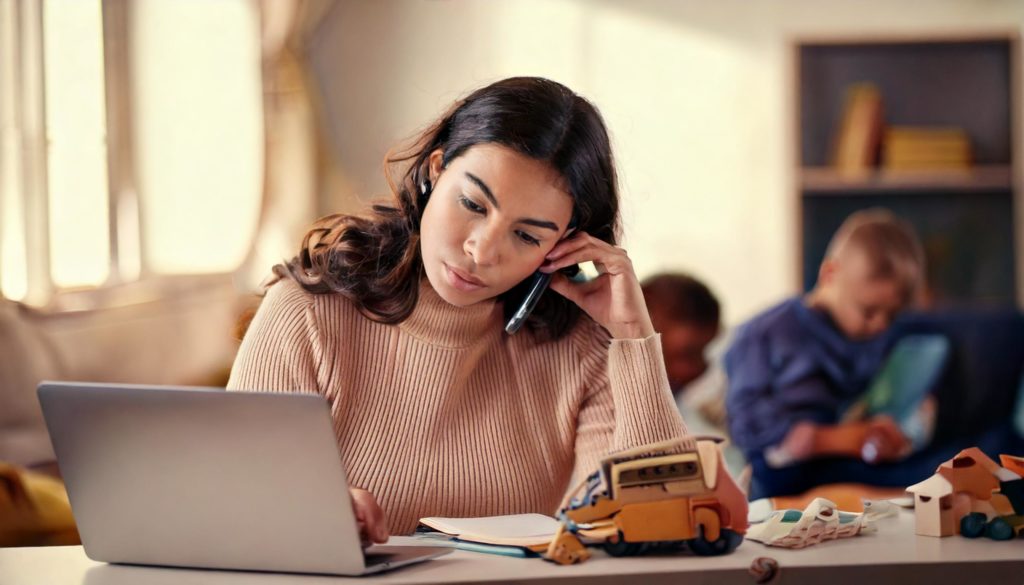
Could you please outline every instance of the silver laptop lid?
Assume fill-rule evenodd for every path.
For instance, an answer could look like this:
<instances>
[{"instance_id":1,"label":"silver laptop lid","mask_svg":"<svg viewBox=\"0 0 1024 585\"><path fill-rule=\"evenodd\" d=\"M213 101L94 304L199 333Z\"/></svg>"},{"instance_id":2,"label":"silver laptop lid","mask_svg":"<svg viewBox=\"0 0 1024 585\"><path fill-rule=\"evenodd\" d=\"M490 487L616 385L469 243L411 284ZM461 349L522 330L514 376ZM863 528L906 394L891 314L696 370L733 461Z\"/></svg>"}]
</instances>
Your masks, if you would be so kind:
<instances>
[{"instance_id":1,"label":"silver laptop lid","mask_svg":"<svg viewBox=\"0 0 1024 585\"><path fill-rule=\"evenodd\" d=\"M87 556L97 561L233 569L351 574L363 573L364 561L327 402L317 395L233 392L224 390L43 382L37 390Z\"/></svg>"}]
</instances>

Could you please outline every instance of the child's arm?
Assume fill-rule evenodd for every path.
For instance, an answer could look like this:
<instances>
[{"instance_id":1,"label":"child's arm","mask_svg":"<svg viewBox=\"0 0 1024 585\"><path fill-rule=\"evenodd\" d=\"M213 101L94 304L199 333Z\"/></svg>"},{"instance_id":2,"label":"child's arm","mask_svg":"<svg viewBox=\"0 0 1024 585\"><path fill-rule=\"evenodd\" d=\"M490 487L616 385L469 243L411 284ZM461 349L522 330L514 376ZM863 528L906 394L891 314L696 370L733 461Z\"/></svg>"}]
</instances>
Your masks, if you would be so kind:
<instances>
[{"instance_id":1,"label":"child's arm","mask_svg":"<svg viewBox=\"0 0 1024 585\"><path fill-rule=\"evenodd\" d=\"M883 415L869 420L831 425L824 425L806 421L799 422L789 431L781 443L766 450L766 458L772 467L779 467L800 461L818 457L842 457L859 458L871 463L898 459L905 455L909 447L909 443L892 419Z\"/></svg>"},{"instance_id":2,"label":"child's arm","mask_svg":"<svg viewBox=\"0 0 1024 585\"><path fill-rule=\"evenodd\" d=\"M796 386L788 383L772 365L768 340L746 328L741 328L726 355L724 361L728 379L726 398L727 419L730 435L734 443L748 455L758 454L783 442L789 432L798 423L805 420L815 421L814 397L826 389L817 387L816 381L803 378Z\"/></svg>"},{"instance_id":3,"label":"child's arm","mask_svg":"<svg viewBox=\"0 0 1024 585\"><path fill-rule=\"evenodd\" d=\"M763 453L770 467L780 467L815 457L845 457L862 458L871 462L896 459L906 453L906 440L891 419L883 418L833 425L822 420L818 405L822 397L831 394L824 382L811 377L794 374L805 368L793 359L781 372L772 368L767 341L742 329L724 359L730 383L726 397L730 433L735 444L748 453Z\"/></svg>"}]
</instances>

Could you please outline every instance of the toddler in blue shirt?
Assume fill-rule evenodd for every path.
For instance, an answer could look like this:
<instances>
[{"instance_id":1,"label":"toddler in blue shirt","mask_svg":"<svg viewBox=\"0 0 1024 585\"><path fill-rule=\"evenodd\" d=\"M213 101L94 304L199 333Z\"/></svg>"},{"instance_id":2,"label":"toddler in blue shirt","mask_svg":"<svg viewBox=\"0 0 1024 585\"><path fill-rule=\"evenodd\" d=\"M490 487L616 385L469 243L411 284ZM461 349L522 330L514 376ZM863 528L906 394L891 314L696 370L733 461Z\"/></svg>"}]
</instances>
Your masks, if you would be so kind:
<instances>
[{"instance_id":1,"label":"toddler in blue shirt","mask_svg":"<svg viewBox=\"0 0 1024 585\"><path fill-rule=\"evenodd\" d=\"M731 437L753 463L755 481L769 469L796 468L803 462L820 458L854 458L859 464L895 461L909 454L910 443L893 420L885 415L845 423L842 416L863 396L873 378L880 370L892 343L889 328L895 317L916 299L924 279L924 254L912 227L886 210L874 209L851 214L832 238L821 266L816 286L806 296L789 299L759 315L740 327L724 359L729 381L726 402ZM922 410L933 408L930 399L921 404ZM847 482L864 478L850 477Z\"/></svg>"}]
</instances>

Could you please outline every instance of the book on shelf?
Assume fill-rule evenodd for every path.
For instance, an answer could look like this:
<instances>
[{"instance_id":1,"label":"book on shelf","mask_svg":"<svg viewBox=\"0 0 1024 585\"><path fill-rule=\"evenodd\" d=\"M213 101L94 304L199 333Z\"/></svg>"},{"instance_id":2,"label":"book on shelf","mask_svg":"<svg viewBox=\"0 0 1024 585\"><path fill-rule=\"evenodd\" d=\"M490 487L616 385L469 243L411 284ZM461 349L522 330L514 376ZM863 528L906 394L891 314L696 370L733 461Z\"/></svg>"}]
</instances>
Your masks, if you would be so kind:
<instances>
[{"instance_id":1,"label":"book on shelf","mask_svg":"<svg viewBox=\"0 0 1024 585\"><path fill-rule=\"evenodd\" d=\"M968 170L972 164L972 152L969 138L966 132L960 128L893 127L886 130L883 140L882 166L888 170Z\"/></svg>"},{"instance_id":2,"label":"book on shelf","mask_svg":"<svg viewBox=\"0 0 1024 585\"><path fill-rule=\"evenodd\" d=\"M873 169L877 162L883 124L883 105L880 91L874 84L865 82L851 85L847 90L840 128L836 139L833 160L833 166L841 173L861 173Z\"/></svg>"}]
</instances>

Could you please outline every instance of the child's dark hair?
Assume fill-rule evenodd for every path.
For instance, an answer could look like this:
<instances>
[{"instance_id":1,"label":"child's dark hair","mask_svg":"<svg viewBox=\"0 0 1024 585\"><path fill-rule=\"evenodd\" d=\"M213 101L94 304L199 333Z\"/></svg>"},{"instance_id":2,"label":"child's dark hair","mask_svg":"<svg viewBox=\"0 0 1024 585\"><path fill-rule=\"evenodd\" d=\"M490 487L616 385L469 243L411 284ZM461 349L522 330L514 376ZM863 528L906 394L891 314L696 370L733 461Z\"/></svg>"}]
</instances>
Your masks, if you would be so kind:
<instances>
[{"instance_id":1,"label":"child's dark hair","mask_svg":"<svg viewBox=\"0 0 1024 585\"><path fill-rule=\"evenodd\" d=\"M720 304L716 297L706 285L692 276L680 273L661 273L645 279L641 285L648 308L652 313L659 312L666 318L677 322L694 324L703 327L718 327L720 322Z\"/></svg>"}]
</instances>

